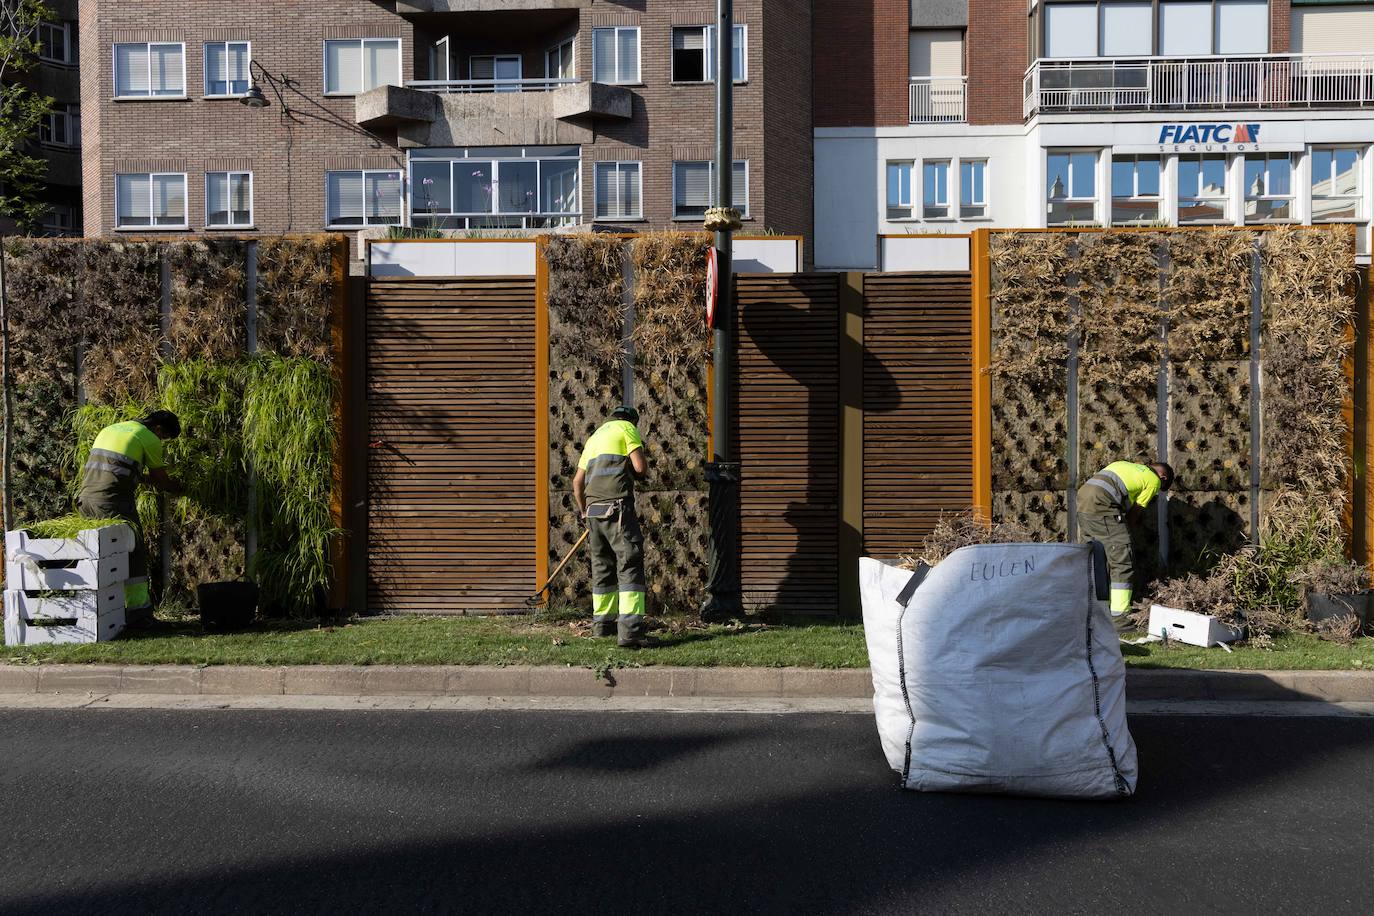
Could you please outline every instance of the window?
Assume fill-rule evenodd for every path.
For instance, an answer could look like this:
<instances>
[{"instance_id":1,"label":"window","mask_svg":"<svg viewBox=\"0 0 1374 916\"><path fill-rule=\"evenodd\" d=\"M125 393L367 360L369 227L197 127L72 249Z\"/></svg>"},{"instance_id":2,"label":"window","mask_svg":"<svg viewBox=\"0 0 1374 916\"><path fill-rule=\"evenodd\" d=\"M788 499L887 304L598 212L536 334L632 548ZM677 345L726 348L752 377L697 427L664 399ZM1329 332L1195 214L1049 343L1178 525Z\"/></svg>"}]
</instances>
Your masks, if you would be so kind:
<instances>
[{"instance_id":1,"label":"window","mask_svg":"<svg viewBox=\"0 0 1374 916\"><path fill-rule=\"evenodd\" d=\"M640 79L640 52L639 45L640 33L638 27L593 28L593 81L605 83L638 83Z\"/></svg>"},{"instance_id":2,"label":"window","mask_svg":"<svg viewBox=\"0 0 1374 916\"><path fill-rule=\"evenodd\" d=\"M986 160L963 160L960 164L960 218L965 219L986 218L987 213L986 177L987 165Z\"/></svg>"},{"instance_id":3,"label":"window","mask_svg":"<svg viewBox=\"0 0 1374 916\"><path fill-rule=\"evenodd\" d=\"M522 58L518 55L475 55L469 58L469 79L494 82L492 91L501 92L521 92L520 81L523 77L522 70Z\"/></svg>"},{"instance_id":4,"label":"window","mask_svg":"<svg viewBox=\"0 0 1374 916\"><path fill-rule=\"evenodd\" d=\"M715 26L694 26L690 27L675 27L672 31L672 68L671 79L675 82L714 82L716 69ZM733 81L742 82L747 78L746 67L747 35L745 25L735 25L733 29L732 68Z\"/></svg>"},{"instance_id":5,"label":"window","mask_svg":"<svg viewBox=\"0 0 1374 916\"><path fill-rule=\"evenodd\" d=\"M1292 184L1292 159L1289 153L1245 155L1244 162L1245 217L1247 222L1259 222L1275 220L1286 220L1294 218Z\"/></svg>"},{"instance_id":6,"label":"window","mask_svg":"<svg viewBox=\"0 0 1374 916\"><path fill-rule=\"evenodd\" d=\"M573 39L568 39L557 46L548 50L546 54L546 79L575 79L575 48Z\"/></svg>"},{"instance_id":7,"label":"window","mask_svg":"<svg viewBox=\"0 0 1374 916\"><path fill-rule=\"evenodd\" d=\"M1361 194L1359 177L1360 161L1360 150L1353 148L1313 149L1310 155L1311 168L1312 222L1359 219Z\"/></svg>"},{"instance_id":8,"label":"window","mask_svg":"<svg viewBox=\"0 0 1374 916\"><path fill-rule=\"evenodd\" d=\"M1115 57L1151 55L1153 6L1150 2L1135 2L1103 2L1100 7L1099 38L1098 56Z\"/></svg>"},{"instance_id":9,"label":"window","mask_svg":"<svg viewBox=\"0 0 1374 916\"><path fill-rule=\"evenodd\" d=\"M1047 217L1050 225L1092 222L1096 220L1096 165L1098 156L1096 152L1052 152L1047 155Z\"/></svg>"},{"instance_id":10,"label":"window","mask_svg":"<svg viewBox=\"0 0 1374 916\"><path fill-rule=\"evenodd\" d=\"M1179 56L1260 54L1268 51L1270 14L1267 0L1091 0L1087 2L1050 2L1043 9L1043 57L1051 58Z\"/></svg>"},{"instance_id":11,"label":"window","mask_svg":"<svg viewBox=\"0 0 1374 916\"><path fill-rule=\"evenodd\" d=\"M688 219L704 217L707 209L715 205L717 189L713 161L676 161L674 165L674 219ZM748 217L748 172L747 161L736 160L733 164L732 203L744 216Z\"/></svg>"},{"instance_id":12,"label":"window","mask_svg":"<svg viewBox=\"0 0 1374 916\"><path fill-rule=\"evenodd\" d=\"M637 219L642 217L642 183L641 166L640 162L598 162L595 169L596 218L601 219Z\"/></svg>"},{"instance_id":13,"label":"window","mask_svg":"<svg viewBox=\"0 0 1374 916\"><path fill-rule=\"evenodd\" d=\"M67 22L54 23L44 22L38 26L39 57L42 61L64 65L75 63L71 45L71 23Z\"/></svg>"},{"instance_id":14,"label":"window","mask_svg":"<svg viewBox=\"0 0 1374 916\"><path fill-rule=\"evenodd\" d=\"M253 226L252 207L252 175L248 172L208 172L206 176L206 226L214 228L247 228Z\"/></svg>"},{"instance_id":15,"label":"window","mask_svg":"<svg viewBox=\"0 0 1374 916\"><path fill-rule=\"evenodd\" d=\"M1111 186L1112 190L1111 221L1114 225L1156 222L1160 219L1160 191L1161 161L1159 156L1113 156Z\"/></svg>"},{"instance_id":16,"label":"window","mask_svg":"<svg viewBox=\"0 0 1374 916\"><path fill-rule=\"evenodd\" d=\"M926 219L942 219L950 217L950 207L948 190L949 160L927 161L923 163L922 178L922 216Z\"/></svg>"},{"instance_id":17,"label":"window","mask_svg":"<svg viewBox=\"0 0 1374 916\"><path fill-rule=\"evenodd\" d=\"M913 217L911 182L913 162L888 162L887 167L887 220L909 219Z\"/></svg>"},{"instance_id":18,"label":"window","mask_svg":"<svg viewBox=\"0 0 1374 916\"><path fill-rule=\"evenodd\" d=\"M78 147L80 143L80 123L79 106L75 104L58 104L45 115L39 126L39 138L41 143L67 147Z\"/></svg>"},{"instance_id":19,"label":"window","mask_svg":"<svg viewBox=\"0 0 1374 916\"><path fill-rule=\"evenodd\" d=\"M115 47L114 63L115 71L115 97L121 99L164 98L181 98L185 96L184 43L117 43Z\"/></svg>"},{"instance_id":20,"label":"window","mask_svg":"<svg viewBox=\"0 0 1374 916\"><path fill-rule=\"evenodd\" d=\"M574 224L580 219L580 151L578 147L471 148L467 149L429 149L412 151L410 205L413 225L439 229L492 228L544 228ZM638 186L636 180L634 205L638 207Z\"/></svg>"},{"instance_id":21,"label":"window","mask_svg":"<svg viewBox=\"0 0 1374 916\"><path fill-rule=\"evenodd\" d=\"M1051 58L1097 57L1097 9L1094 3L1083 4L1051 4L1045 7L1045 54Z\"/></svg>"},{"instance_id":22,"label":"window","mask_svg":"<svg viewBox=\"0 0 1374 916\"><path fill-rule=\"evenodd\" d=\"M1215 0L1215 54L1243 54L1266 53L1269 48L1269 12L1266 0Z\"/></svg>"},{"instance_id":23,"label":"window","mask_svg":"<svg viewBox=\"0 0 1374 916\"><path fill-rule=\"evenodd\" d=\"M1178 162L1178 223L1185 224L1223 222L1228 221L1227 160L1224 155L1202 155L1198 156L1180 156Z\"/></svg>"},{"instance_id":24,"label":"window","mask_svg":"<svg viewBox=\"0 0 1374 916\"><path fill-rule=\"evenodd\" d=\"M397 38L376 39L325 40L325 81L324 90L327 95L355 95L383 85L401 85L401 40Z\"/></svg>"},{"instance_id":25,"label":"window","mask_svg":"<svg viewBox=\"0 0 1374 916\"><path fill-rule=\"evenodd\" d=\"M116 175L116 228L170 228L183 229L187 227L186 178L185 173L137 173Z\"/></svg>"},{"instance_id":26,"label":"window","mask_svg":"<svg viewBox=\"0 0 1374 916\"><path fill-rule=\"evenodd\" d=\"M53 204L45 213L42 219L41 227L45 235L54 236L61 236L75 234L75 209L70 205Z\"/></svg>"},{"instance_id":27,"label":"window","mask_svg":"<svg viewBox=\"0 0 1374 916\"><path fill-rule=\"evenodd\" d=\"M245 95L248 91L250 83L250 44L246 42L212 42L204 44L204 94L208 97L233 97Z\"/></svg>"},{"instance_id":28,"label":"window","mask_svg":"<svg viewBox=\"0 0 1374 916\"><path fill-rule=\"evenodd\" d=\"M329 227L352 227L382 225L399 225L401 221L401 175L399 171L386 170L382 171L331 171L326 173L326 222Z\"/></svg>"}]
</instances>

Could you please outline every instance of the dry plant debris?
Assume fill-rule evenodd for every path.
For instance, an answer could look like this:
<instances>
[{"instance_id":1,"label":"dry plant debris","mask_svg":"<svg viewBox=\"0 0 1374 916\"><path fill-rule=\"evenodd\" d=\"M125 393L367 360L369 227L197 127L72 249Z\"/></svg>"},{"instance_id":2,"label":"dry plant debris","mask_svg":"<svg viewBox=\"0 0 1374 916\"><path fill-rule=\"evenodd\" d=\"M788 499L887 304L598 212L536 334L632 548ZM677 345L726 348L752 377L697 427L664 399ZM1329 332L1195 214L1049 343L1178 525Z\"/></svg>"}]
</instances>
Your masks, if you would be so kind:
<instances>
[{"instance_id":1,"label":"dry plant debris","mask_svg":"<svg viewBox=\"0 0 1374 916\"><path fill-rule=\"evenodd\" d=\"M333 361L331 321L336 281L335 258L346 257L346 243L334 234L266 238L259 243L257 269L257 343L259 352L276 354L286 358L302 357L325 363Z\"/></svg>"},{"instance_id":2,"label":"dry plant debris","mask_svg":"<svg viewBox=\"0 0 1374 916\"><path fill-rule=\"evenodd\" d=\"M247 351L247 323L245 246L236 240L196 241L172 244L166 252L170 263L171 287L170 341L172 361L228 362L243 358Z\"/></svg>"},{"instance_id":3,"label":"dry plant debris","mask_svg":"<svg viewBox=\"0 0 1374 916\"><path fill-rule=\"evenodd\" d=\"M1076 289L1080 305L1079 381L1082 387L1106 386L1125 390L1148 389L1151 397L1163 351L1160 285L1162 245L1160 235L1153 233L1107 233L1079 236L1077 261L1078 283Z\"/></svg>"},{"instance_id":4,"label":"dry plant debris","mask_svg":"<svg viewBox=\"0 0 1374 916\"><path fill-rule=\"evenodd\" d=\"M971 512L955 514L942 514L933 529L923 540L919 555L902 555L898 564L901 568L914 569L922 563L932 567L956 551L965 547L982 544L1025 543L1039 542L1044 539L1025 526L1012 522L987 522Z\"/></svg>"}]
</instances>

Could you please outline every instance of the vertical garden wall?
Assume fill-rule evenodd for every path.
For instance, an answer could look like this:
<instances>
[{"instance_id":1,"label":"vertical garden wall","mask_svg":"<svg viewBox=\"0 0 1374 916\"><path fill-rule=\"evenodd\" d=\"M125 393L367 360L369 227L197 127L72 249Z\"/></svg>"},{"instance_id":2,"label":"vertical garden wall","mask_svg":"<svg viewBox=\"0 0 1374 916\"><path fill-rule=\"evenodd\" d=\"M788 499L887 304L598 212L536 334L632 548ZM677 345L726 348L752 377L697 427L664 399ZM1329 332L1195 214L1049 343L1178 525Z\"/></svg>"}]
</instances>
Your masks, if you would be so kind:
<instances>
[{"instance_id":1,"label":"vertical garden wall","mask_svg":"<svg viewBox=\"0 0 1374 916\"><path fill-rule=\"evenodd\" d=\"M336 236L319 237L138 242L11 240L7 244L15 434L11 491L19 524L69 512L90 441L103 426L163 406L181 417L184 434L167 448L169 460L188 489L185 496L160 506L151 492L140 495L140 515L149 536L151 557L169 598L188 599L197 583L252 574L270 607L289 612L316 611L329 574L329 541L337 532L329 510L337 435L334 411L332 311L343 280L345 250ZM250 531L257 536L257 553L248 560Z\"/></svg>"}]
</instances>

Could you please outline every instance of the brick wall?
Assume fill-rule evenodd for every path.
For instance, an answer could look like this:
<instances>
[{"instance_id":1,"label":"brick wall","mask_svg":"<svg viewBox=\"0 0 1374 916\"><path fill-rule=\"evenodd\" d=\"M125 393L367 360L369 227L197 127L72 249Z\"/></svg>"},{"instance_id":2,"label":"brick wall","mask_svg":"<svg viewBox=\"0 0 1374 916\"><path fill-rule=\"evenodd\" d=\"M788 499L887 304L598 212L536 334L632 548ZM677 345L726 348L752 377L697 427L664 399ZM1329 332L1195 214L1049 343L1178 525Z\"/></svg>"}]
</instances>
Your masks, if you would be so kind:
<instances>
[{"instance_id":1,"label":"brick wall","mask_svg":"<svg viewBox=\"0 0 1374 916\"><path fill-rule=\"evenodd\" d=\"M1288 53L1291 49L1291 5L1290 0L1270 0L1271 21L1270 26L1270 53Z\"/></svg>"},{"instance_id":2,"label":"brick wall","mask_svg":"<svg viewBox=\"0 0 1374 916\"><path fill-rule=\"evenodd\" d=\"M814 0L812 10L814 120L817 127L874 126L900 126L909 122L909 34L910 12L908 0Z\"/></svg>"},{"instance_id":3,"label":"brick wall","mask_svg":"<svg viewBox=\"0 0 1374 916\"><path fill-rule=\"evenodd\" d=\"M770 77L765 85L764 116L764 145L768 161L768 174L764 189L768 207L768 227L789 234L805 235L804 262L810 265L813 210L813 145L811 96L812 74L812 31L810 27L811 5L807 0L770 0L764 10L765 68Z\"/></svg>"},{"instance_id":4,"label":"brick wall","mask_svg":"<svg viewBox=\"0 0 1374 916\"><path fill-rule=\"evenodd\" d=\"M1023 77L1028 64L1028 9L1025 0L970 0L967 39L968 80L967 121L975 125L1019 123L1023 121Z\"/></svg>"}]
</instances>

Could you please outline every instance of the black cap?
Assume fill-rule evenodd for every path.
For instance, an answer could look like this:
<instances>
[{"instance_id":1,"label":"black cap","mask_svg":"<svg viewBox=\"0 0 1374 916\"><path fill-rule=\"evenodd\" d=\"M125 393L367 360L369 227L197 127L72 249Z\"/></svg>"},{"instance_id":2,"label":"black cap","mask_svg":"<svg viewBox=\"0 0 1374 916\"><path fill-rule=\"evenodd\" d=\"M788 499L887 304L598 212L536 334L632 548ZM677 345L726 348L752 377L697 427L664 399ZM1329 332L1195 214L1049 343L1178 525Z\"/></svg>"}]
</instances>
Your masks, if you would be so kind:
<instances>
[{"instance_id":1,"label":"black cap","mask_svg":"<svg viewBox=\"0 0 1374 916\"><path fill-rule=\"evenodd\" d=\"M638 425L640 418L640 414L634 407L627 405L621 405L613 410L611 415L613 419L629 421L631 424Z\"/></svg>"}]
</instances>

